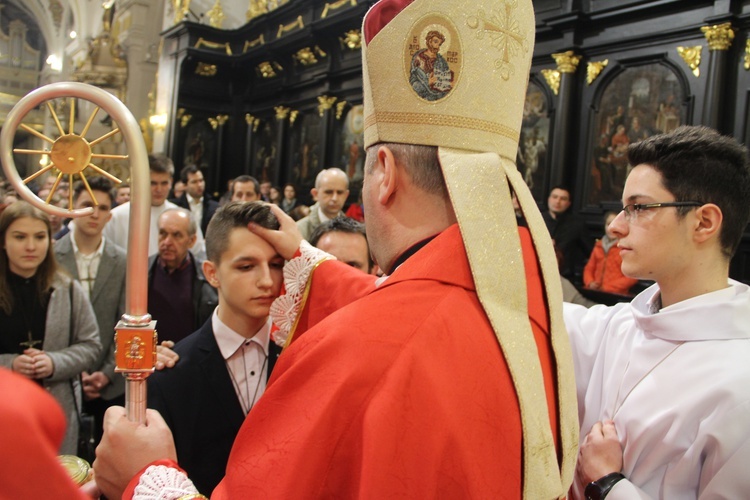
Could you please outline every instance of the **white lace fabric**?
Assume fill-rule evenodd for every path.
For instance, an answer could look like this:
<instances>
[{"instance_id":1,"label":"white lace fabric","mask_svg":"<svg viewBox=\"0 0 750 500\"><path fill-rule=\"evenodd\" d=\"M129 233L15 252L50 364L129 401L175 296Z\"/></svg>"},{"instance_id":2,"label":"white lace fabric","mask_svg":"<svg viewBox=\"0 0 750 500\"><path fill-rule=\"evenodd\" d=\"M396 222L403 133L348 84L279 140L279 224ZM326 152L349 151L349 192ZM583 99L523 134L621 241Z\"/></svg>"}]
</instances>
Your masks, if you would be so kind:
<instances>
[{"instance_id":1,"label":"white lace fabric","mask_svg":"<svg viewBox=\"0 0 750 500\"><path fill-rule=\"evenodd\" d=\"M305 299L311 273L317 265L326 260L335 260L335 257L311 245L303 239L300 246L300 255L293 258L285 264L283 273L284 277L285 293L277 298L271 306L270 313L272 320L279 330L274 333L274 340L279 346L284 347L294 327L297 317Z\"/></svg>"},{"instance_id":2,"label":"white lace fabric","mask_svg":"<svg viewBox=\"0 0 750 500\"><path fill-rule=\"evenodd\" d=\"M140 477L139 482L134 491L133 500L177 500L183 497L195 495L199 493L195 486L185 473L175 468L162 465L153 465L148 467Z\"/></svg>"}]
</instances>

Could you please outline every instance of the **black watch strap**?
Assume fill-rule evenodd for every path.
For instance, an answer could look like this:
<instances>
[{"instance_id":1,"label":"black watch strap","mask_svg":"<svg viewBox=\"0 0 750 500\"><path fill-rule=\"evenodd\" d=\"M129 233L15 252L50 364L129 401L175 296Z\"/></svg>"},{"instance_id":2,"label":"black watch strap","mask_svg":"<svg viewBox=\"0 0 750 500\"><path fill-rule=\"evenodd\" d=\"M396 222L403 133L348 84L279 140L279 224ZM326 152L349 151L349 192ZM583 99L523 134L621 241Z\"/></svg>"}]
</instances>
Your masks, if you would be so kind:
<instances>
[{"instance_id":1,"label":"black watch strap","mask_svg":"<svg viewBox=\"0 0 750 500\"><path fill-rule=\"evenodd\" d=\"M586 500L603 500L616 483L625 478L623 474L617 472L608 474L597 480L592 482L587 485L584 492Z\"/></svg>"}]
</instances>

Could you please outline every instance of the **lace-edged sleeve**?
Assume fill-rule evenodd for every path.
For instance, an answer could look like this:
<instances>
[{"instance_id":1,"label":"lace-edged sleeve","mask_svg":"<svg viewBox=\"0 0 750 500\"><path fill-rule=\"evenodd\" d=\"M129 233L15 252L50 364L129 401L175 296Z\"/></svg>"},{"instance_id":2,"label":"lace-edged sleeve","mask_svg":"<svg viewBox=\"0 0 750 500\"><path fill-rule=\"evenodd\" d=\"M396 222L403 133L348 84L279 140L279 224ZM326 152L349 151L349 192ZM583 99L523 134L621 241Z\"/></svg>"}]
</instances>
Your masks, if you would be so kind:
<instances>
[{"instance_id":1,"label":"lace-edged sleeve","mask_svg":"<svg viewBox=\"0 0 750 500\"><path fill-rule=\"evenodd\" d=\"M153 465L148 467L140 477L137 485L134 491L133 500L176 500L184 498L206 498L204 495L200 495L192 482L183 471L163 465Z\"/></svg>"},{"instance_id":2,"label":"lace-edged sleeve","mask_svg":"<svg viewBox=\"0 0 750 500\"><path fill-rule=\"evenodd\" d=\"M270 313L273 323L279 329L273 332L273 339L277 345L282 347L286 345L290 334L294 329L297 317L304 303L309 287L309 281L312 271L321 263L327 260L336 260L333 256L311 245L303 239L298 254L284 265L284 281L285 293L278 297L271 306Z\"/></svg>"}]
</instances>

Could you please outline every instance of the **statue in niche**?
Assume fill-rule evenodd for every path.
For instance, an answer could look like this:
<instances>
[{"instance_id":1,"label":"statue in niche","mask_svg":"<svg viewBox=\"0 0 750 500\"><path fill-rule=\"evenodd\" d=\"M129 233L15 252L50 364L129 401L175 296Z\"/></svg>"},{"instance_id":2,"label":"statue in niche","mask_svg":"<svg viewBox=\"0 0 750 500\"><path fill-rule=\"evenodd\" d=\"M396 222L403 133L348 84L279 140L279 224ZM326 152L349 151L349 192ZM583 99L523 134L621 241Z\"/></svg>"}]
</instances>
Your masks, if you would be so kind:
<instances>
[{"instance_id":1,"label":"statue in niche","mask_svg":"<svg viewBox=\"0 0 750 500\"><path fill-rule=\"evenodd\" d=\"M104 12L102 17L103 23L103 31L110 34L115 12L115 0L106 0L102 5Z\"/></svg>"}]
</instances>

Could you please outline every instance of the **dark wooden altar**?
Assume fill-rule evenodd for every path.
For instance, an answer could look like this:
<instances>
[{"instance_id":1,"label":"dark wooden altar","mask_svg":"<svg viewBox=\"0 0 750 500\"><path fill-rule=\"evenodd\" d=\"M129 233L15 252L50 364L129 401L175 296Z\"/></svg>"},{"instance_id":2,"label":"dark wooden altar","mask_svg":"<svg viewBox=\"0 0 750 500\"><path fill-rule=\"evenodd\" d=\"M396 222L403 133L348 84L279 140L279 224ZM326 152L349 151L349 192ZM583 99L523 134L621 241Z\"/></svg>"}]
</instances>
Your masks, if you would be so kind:
<instances>
[{"instance_id":1,"label":"dark wooden altar","mask_svg":"<svg viewBox=\"0 0 750 500\"><path fill-rule=\"evenodd\" d=\"M320 169L338 165L353 177L353 193L357 193L364 156L361 134L362 112L360 29L363 16L373 1L297 1L293 0L233 31L219 30L198 23L184 22L164 33L164 51L171 56L176 83L168 132L168 150L178 168L193 162L204 169L209 192L222 193L228 180L244 173L280 186L288 182L296 184L299 198L308 202L315 177Z\"/></svg>"}]
</instances>

